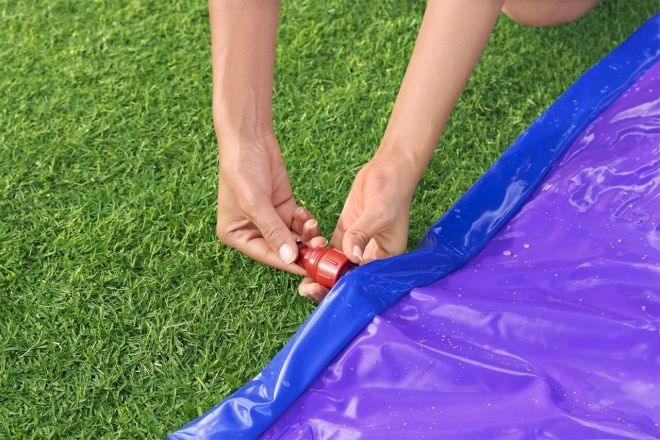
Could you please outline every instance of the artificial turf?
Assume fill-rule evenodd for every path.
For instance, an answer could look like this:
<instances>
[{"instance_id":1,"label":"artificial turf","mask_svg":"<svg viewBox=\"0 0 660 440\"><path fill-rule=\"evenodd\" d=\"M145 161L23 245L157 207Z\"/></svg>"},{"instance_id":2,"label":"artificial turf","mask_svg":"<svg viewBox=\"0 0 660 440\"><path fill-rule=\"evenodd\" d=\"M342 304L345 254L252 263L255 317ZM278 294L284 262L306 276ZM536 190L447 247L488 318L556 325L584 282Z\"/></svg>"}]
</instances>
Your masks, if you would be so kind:
<instances>
[{"instance_id":1,"label":"artificial turf","mask_svg":"<svg viewBox=\"0 0 660 440\"><path fill-rule=\"evenodd\" d=\"M298 278L260 265L219 243L215 236L217 156L211 113L211 66L206 2L112 1L53 0L46 2L0 0L0 438L158 438L204 412L259 372L315 307L296 293ZM297 200L318 216L323 234L331 233L355 174L377 148L415 40L425 2L389 1L370 2L296 0L283 2L278 40L273 121ZM502 152L563 90L659 9L656 1L606 0L579 22L553 28L526 28L501 16L488 46L454 112L430 166L416 193L411 216L410 245L468 188Z\"/></svg>"}]
</instances>

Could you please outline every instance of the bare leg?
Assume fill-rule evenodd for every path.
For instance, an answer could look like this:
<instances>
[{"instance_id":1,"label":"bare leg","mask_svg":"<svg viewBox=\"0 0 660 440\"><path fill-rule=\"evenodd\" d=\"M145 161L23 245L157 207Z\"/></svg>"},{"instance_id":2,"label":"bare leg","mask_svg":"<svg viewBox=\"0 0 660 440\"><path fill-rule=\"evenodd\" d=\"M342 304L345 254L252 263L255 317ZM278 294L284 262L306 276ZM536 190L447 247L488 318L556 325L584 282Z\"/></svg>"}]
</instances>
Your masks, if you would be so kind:
<instances>
[{"instance_id":1,"label":"bare leg","mask_svg":"<svg viewBox=\"0 0 660 440\"><path fill-rule=\"evenodd\" d=\"M521 24L531 26L552 26L570 22L576 20L584 15L599 3L600 0L506 0L502 11L511 19Z\"/></svg>"}]
</instances>

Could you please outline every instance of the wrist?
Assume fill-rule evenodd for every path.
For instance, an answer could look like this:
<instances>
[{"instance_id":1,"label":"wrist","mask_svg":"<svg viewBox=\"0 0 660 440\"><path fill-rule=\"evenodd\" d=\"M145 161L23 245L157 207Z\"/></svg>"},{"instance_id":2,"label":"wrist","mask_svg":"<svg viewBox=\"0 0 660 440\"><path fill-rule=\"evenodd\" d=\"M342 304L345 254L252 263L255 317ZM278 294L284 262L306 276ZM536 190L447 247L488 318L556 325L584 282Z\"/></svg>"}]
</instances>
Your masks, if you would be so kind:
<instances>
[{"instance_id":1,"label":"wrist","mask_svg":"<svg viewBox=\"0 0 660 440\"><path fill-rule=\"evenodd\" d=\"M424 163L404 148L392 148L392 146L381 145L371 161L374 167L384 171L389 182L396 182L397 187L399 188L398 192L410 201L419 182L426 168L426 163Z\"/></svg>"},{"instance_id":2,"label":"wrist","mask_svg":"<svg viewBox=\"0 0 660 440\"><path fill-rule=\"evenodd\" d=\"M265 160L269 163L276 159L281 160L281 154L277 140L273 132L266 130L262 132L249 131L241 132L230 130L216 130L216 134L218 139L219 163L221 174L244 174L246 165L252 166Z\"/></svg>"},{"instance_id":3,"label":"wrist","mask_svg":"<svg viewBox=\"0 0 660 440\"><path fill-rule=\"evenodd\" d=\"M252 141L260 139L265 139L274 138L274 132L271 115L269 114L259 118L254 117L248 118L242 118L230 110L223 110L220 105L214 105L213 114L214 129L220 146L235 144L239 142Z\"/></svg>"},{"instance_id":4,"label":"wrist","mask_svg":"<svg viewBox=\"0 0 660 440\"><path fill-rule=\"evenodd\" d=\"M374 160L391 164L397 171L397 178L409 189L413 192L426 169L430 160L434 148L422 148L419 144L415 145L415 141L406 141L403 139L395 139L386 136L381 143L374 157Z\"/></svg>"}]
</instances>

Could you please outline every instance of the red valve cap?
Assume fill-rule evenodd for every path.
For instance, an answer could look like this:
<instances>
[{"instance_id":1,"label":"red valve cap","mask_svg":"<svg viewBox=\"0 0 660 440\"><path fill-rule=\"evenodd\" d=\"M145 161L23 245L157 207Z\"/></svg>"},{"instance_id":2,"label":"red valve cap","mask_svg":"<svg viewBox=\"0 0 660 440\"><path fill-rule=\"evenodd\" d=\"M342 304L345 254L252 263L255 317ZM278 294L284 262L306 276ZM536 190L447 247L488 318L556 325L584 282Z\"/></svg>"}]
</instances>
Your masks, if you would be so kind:
<instances>
[{"instance_id":1,"label":"red valve cap","mask_svg":"<svg viewBox=\"0 0 660 440\"><path fill-rule=\"evenodd\" d=\"M332 288L342 276L348 273L357 266L348 259L345 254L335 249L318 248L312 249L303 244L298 244L299 253L297 264L301 266L307 271L308 275L318 283L327 288Z\"/></svg>"}]
</instances>

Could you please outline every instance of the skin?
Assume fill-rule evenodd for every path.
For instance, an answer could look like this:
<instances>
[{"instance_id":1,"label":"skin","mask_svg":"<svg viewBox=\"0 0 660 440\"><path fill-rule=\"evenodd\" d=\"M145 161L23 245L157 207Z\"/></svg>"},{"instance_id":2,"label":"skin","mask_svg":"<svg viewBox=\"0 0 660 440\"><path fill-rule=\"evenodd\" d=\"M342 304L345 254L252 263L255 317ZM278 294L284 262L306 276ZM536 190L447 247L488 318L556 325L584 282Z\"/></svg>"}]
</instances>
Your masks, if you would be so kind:
<instances>
[{"instance_id":1,"label":"skin","mask_svg":"<svg viewBox=\"0 0 660 440\"><path fill-rule=\"evenodd\" d=\"M429 0L412 55L383 138L375 155L357 174L331 239L330 246L342 250L353 263L360 264L402 253L406 250L410 206L414 191L429 162L452 110L480 56L501 11L520 23L535 26L548 26L575 20L595 6L598 0L495 0ZM312 214L296 204L272 124L272 99L275 45L280 3L275 0L209 0L212 43L213 77L213 114L219 149L219 177L217 234L222 242L265 264L303 276L306 272L294 263L297 256L296 239L305 242L312 248L328 244L319 234L318 222ZM299 293L318 303L329 291L307 277L300 284Z\"/></svg>"},{"instance_id":2,"label":"skin","mask_svg":"<svg viewBox=\"0 0 660 440\"><path fill-rule=\"evenodd\" d=\"M210 4L210 18L212 33L213 82L213 104L214 124L219 146L219 179L217 235L222 242L241 251L255 260L298 275L305 275L305 270L293 263L297 256L296 239L301 239L314 247L325 244L326 240L318 235L318 223L312 214L296 204L272 125L272 97L275 44L280 3L272 1L212 0Z\"/></svg>"}]
</instances>

